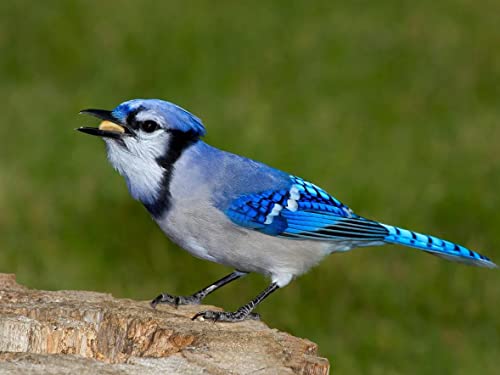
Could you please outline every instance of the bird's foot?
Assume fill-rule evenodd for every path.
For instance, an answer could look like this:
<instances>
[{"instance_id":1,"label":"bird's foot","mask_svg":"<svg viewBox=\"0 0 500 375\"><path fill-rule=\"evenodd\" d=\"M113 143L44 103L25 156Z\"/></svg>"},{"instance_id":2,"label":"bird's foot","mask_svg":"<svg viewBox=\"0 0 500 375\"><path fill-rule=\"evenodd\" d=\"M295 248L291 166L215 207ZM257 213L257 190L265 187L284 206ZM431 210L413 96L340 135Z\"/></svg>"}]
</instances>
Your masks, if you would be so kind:
<instances>
[{"instance_id":1,"label":"bird's foot","mask_svg":"<svg viewBox=\"0 0 500 375\"><path fill-rule=\"evenodd\" d=\"M245 320L260 320L260 315L256 313L251 313L247 311L243 310L238 310L234 312L214 311L208 310L206 311L202 311L193 316L191 320L209 320L215 322L239 322Z\"/></svg>"},{"instance_id":2,"label":"bird's foot","mask_svg":"<svg viewBox=\"0 0 500 375\"><path fill-rule=\"evenodd\" d=\"M165 293L158 296L152 300L150 304L152 308L156 308L157 304L167 304L171 306L177 307L180 305L195 305L200 304L201 298L195 295L187 296L175 296Z\"/></svg>"}]
</instances>

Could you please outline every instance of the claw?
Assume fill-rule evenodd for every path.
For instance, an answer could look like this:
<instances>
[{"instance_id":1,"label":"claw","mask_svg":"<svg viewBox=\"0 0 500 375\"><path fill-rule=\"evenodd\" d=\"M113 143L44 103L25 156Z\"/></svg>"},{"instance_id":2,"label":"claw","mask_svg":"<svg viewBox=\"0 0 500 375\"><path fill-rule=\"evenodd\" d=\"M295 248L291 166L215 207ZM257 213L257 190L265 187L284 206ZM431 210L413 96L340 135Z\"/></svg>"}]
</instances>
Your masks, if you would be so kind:
<instances>
[{"instance_id":1,"label":"claw","mask_svg":"<svg viewBox=\"0 0 500 375\"><path fill-rule=\"evenodd\" d=\"M260 314L256 313L251 313L245 318L248 319L260 321L261 319L261 318Z\"/></svg>"},{"instance_id":2,"label":"claw","mask_svg":"<svg viewBox=\"0 0 500 375\"><path fill-rule=\"evenodd\" d=\"M199 318L203 318L203 320L210 320L214 321L214 322L219 320L219 317L222 312L210 311L201 311L194 315L191 319L193 321Z\"/></svg>"},{"instance_id":3,"label":"claw","mask_svg":"<svg viewBox=\"0 0 500 375\"><path fill-rule=\"evenodd\" d=\"M197 318L202 317L203 319L203 313L205 312L198 312L200 313L196 313L191 319L193 321L195 321Z\"/></svg>"},{"instance_id":4,"label":"claw","mask_svg":"<svg viewBox=\"0 0 500 375\"><path fill-rule=\"evenodd\" d=\"M200 298L194 295L190 296L173 296L164 292L152 300L150 304L152 308L156 308L157 304L166 304L177 308L181 305L199 304L201 300Z\"/></svg>"},{"instance_id":5,"label":"claw","mask_svg":"<svg viewBox=\"0 0 500 375\"><path fill-rule=\"evenodd\" d=\"M213 322L239 322L243 321L247 319L256 320L260 320L260 315L255 313L251 313L238 311L232 312L216 311L212 311L208 310L206 311L202 311L194 315L190 320L196 320L199 318L203 318L203 320L209 320Z\"/></svg>"},{"instance_id":6,"label":"claw","mask_svg":"<svg viewBox=\"0 0 500 375\"><path fill-rule=\"evenodd\" d=\"M156 309L156 307L161 301L163 297L163 295L160 295L158 296L150 302L150 306L154 309Z\"/></svg>"}]
</instances>

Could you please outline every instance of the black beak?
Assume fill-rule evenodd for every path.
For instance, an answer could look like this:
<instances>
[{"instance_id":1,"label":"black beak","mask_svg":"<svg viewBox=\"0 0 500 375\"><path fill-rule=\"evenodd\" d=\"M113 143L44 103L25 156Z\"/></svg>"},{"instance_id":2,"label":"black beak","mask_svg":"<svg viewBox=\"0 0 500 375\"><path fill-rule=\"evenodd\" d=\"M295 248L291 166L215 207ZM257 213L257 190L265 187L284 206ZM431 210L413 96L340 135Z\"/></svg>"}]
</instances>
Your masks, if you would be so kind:
<instances>
[{"instance_id":1,"label":"black beak","mask_svg":"<svg viewBox=\"0 0 500 375\"><path fill-rule=\"evenodd\" d=\"M123 125L113 116L112 111L107 110L95 109L85 109L78 112L81 114L86 114L97 118L103 120L109 121L115 123L119 125Z\"/></svg>"},{"instance_id":2,"label":"black beak","mask_svg":"<svg viewBox=\"0 0 500 375\"><path fill-rule=\"evenodd\" d=\"M84 133L96 136L118 139L122 138L120 133L118 133L101 130L97 128L91 127L81 127L76 129L77 130Z\"/></svg>"},{"instance_id":3,"label":"black beak","mask_svg":"<svg viewBox=\"0 0 500 375\"><path fill-rule=\"evenodd\" d=\"M86 109L79 112L81 114L86 114L95 117L104 121L108 121L123 127L125 133L121 133L112 131L104 130L94 127L82 127L75 129L77 130L90 135L119 139L121 138L123 134L134 135L134 132L129 129L126 125L120 122L117 118L113 116L112 111L107 110L95 109Z\"/></svg>"}]
</instances>

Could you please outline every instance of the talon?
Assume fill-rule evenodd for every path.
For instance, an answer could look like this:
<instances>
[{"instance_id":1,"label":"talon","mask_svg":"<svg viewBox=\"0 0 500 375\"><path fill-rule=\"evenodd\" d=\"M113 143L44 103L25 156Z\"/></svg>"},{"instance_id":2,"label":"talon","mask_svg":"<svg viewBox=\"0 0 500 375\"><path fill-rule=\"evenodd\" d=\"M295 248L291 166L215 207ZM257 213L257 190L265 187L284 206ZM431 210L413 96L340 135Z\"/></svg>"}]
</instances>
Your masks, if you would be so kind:
<instances>
[{"instance_id":1,"label":"talon","mask_svg":"<svg viewBox=\"0 0 500 375\"><path fill-rule=\"evenodd\" d=\"M150 306L154 309L156 309L156 307L162 299L163 297L163 295L160 295L158 296L150 302Z\"/></svg>"},{"instance_id":2,"label":"talon","mask_svg":"<svg viewBox=\"0 0 500 375\"><path fill-rule=\"evenodd\" d=\"M200 312L196 314L190 319L193 321L195 321L198 317L202 317L203 319L203 316L202 316L204 312Z\"/></svg>"},{"instance_id":3,"label":"talon","mask_svg":"<svg viewBox=\"0 0 500 375\"><path fill-rule=\"evenodd\" d=\"M219 312L211 311L201 311L193 316L191 319L193 321L201 317L200 321L209 320L213 322L219 321L223 313Z\"/></svg>"},{"instance_id":4,"label":"talon","mask_svg":"<svg viewBox=\"0 0 500 375\"><path fill-rule=\"evenodd\" d=\"M261 319L261 318L260 314L256 313L250 313L247 317L248 319L260 321Z\"/></svg>"},{"instance_id":5,"label":"talon","mask_svg":"<svg viewBox=\"0 0 500 375\"><path fill-rule=\"evenodd\" d=\"M212 311L208 310L204 311L198 313L191 318L193 321L199 318L200 321L207 320L214 322L225 322L229 323L234 322L240 322L249 319L256 320L260 320L260 315L255 313L247 314L243 314L240 312L230 312Z\"/></svg>"}]
</instances>

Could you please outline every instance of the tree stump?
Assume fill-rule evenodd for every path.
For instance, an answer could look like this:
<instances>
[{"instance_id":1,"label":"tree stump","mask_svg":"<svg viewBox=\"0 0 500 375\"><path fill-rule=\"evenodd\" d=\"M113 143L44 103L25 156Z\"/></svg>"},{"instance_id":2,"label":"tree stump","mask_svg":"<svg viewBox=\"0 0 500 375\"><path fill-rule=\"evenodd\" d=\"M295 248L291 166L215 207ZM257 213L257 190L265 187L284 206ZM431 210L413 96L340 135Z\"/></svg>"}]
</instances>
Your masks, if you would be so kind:
<instances>
[{"instance_id":1,"label":"tree stump","mask_svg":"<svg viewBox=\"0 0 500 375\"><path fill-rule=\"evenodd\" d=\"M251 320L233 324L191 321L191 317L198 311L215 308L211 306L181 306L177 308L162 305L155 310L150 307L148 302L114 298L110 294L82 291L42 291L29 289L16 283L14 274L0 274L0 374L137 374L246 374L250 373L267 374L329 374L329 362L317 355L317 344L268 327L262 322Z\"/></svg>"}]
</instances>

